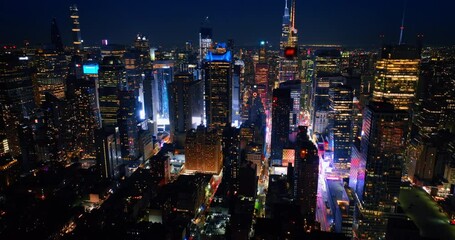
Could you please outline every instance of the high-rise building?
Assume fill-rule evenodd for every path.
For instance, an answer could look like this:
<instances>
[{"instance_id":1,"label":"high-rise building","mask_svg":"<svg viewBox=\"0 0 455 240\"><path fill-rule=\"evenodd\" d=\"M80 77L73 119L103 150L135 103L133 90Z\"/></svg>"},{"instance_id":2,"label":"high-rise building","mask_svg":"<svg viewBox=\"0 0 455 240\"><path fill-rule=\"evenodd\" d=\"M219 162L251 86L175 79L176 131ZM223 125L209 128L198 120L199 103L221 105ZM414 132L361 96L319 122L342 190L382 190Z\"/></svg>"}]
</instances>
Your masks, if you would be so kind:
<instances>
[{"instance_id":1,"label":"high-rise building","mask_svg":"<svg viewBox=\"0 0 455 240\"><path fill-rule=\"evenodd\" d=\"M398 45L396 46L383 46L380 59L376 62L376 72L374 82L373 99L376 101L388 101L394 105L396 109L409 111L412 106L411 105L414 101L419 78L420 58L420 54L416 47L414 47L407 45Z\"/></svg>"},{"instance_id":2,"label":"high-rise building","mask_svg":"<svg viewBox=\"0 0 455 240\"><path fill-rule=\"evenodd\" d=\"M35 101L37 105L41 105L44 100L44 93L48 92L60 99L63 99L65 96L65 91L66 87L65 82L67 76L68 68L68 63L65 56L60 52L59 52L54 49L47 49L43 48L36 51L34 60L34 64L36 68L36 73L33 77L33 82L35 93Z\"/></svg>"},{"instance_id":3,"label":"high-rise building","mask_svg":"<svg viewBox=\"0 0 455 240\"><path fill-rule=\"evenodd\" d=\"M280 43L280 50L284 50L285 46L287 45L289 36L290 28L290 19L291 21L289 9L287 3L289 1L285 0L285 5L283 18L282 23L282 27Z\"/></svg>"},{"instance_id":4,"label":"high-rise building","mask_svg":"<svg viewBox=\"0 0 455 240\"><path fill-rule=\"evenodd\" d=\"M57 23L56 18L53 18L51 24L51 42L52 44L59 53L63 52L64 50L64 48L62 40L59 29Z\"/></svg>"},{"instance_id":5,"label":"high-rise building","mask_svg":"<svg viewBox=\"0 0 455 240\"><path fill-rule=\"evenodd\" d=\"M241 91L240 91L244 76L244 62L241 60L235 60L233 68L232 84L232 111L231 113L232 125L237 127L241 125Z\"/></svg>"},{"instance_id":6,"label":"high-rise building","mask_svg":"<svg viewBox=\"0 0 455 240\"><path fill-rule=\"evenodd\" d=\"M325 133L328 125L328 117L330 109L329 90L332 85L345 81L341 75L340 67L341 57L340 51L336 49L320 49L314 52L314 69L312 82L310 106L310 113L312 121L312 129L313 133Z\"/></svg>"},{"instance_id":7,"label":"high-rise building","mask_svg":"<svg viewBox=\"0 0 455 240\"><path fill-rule=\"evenodd\" d=\"M398 197L400 191L403 160L403 153L408 121L409 121L408 112L401 110L395 110L393 105L389 103L379 102L371 102L364 111L362 128L363 134L361 141L361 156L365 158L366 172L362 206L359 213L359 220L358 233L361 239L377 239L384 238L385 234L388 216L392 214L396 213Z\"/></svg>"},{"instance_id":8,"label":"high-rise building","mask_svg":"<svg viewBox=\"0 0 455 240\"><path fill-rule=\"evenodd\" d=\"M281 165L282 156L283 152L283 148L289 143L290 121L290 115L292 110L292 106L291 89L282 89L278 88L273 90L272 107L272 121L271 144L271 153L272 165Z\"/></svg>"},{"instance_id":9,"label":"high-rise building","mask_svg":"<svg viewBox=\"0 0 455 240\"><path fill-rule=\"evenodd\" d=\"M269 65L266 63L257 63L255 66L255 83L258 87L258 92L264 106L264 109L267 109L268 105L267 99L268 101L269 88L268 90L269 84Z\"/></svg>"},{"instance_id":10,"label":"high-rise building","mask_svg":"<svg viewBox=\"0 0 455 240\"><path fill-rule=\"evenodd\" d=\"M317 195L319 172L319 159L317 147L310 141L307 130L308 130L306 126L299 126L300 133L299 131L295 145L295 153L294 184L293 195L301 209L301 213L304 219L305 228L310 229L314 227L316 216Z\"/></svg>"},{"instance_id":11,"label":"high-rise building","mask_svg":"<svg viewBox=\"0 0 455 240\"><path fill-rule=\"evenodd\" d=\"M134 90L121 89L117 92L118 96L119 106L117 113L117 125L119 130L122 160L136 160L138 156L139 152L139 143L137 122L137 99Z\"/></svg>"},{"instance_id":12,"label":"high-rise building","mask_svg":"<svg viewBox=\"0 0 455 240\"><path fill-rule=\"evenodd\" d=\"M20 124L24 118L30 117L34 107L32 82L30 70L28 66L28 61L24 60L18 56L13 54L0 55L0 109L4 128L3 130L6 135L12 156L18 156L21 152L19 141L19 128Z\"/></svg>"},{"instance_id":13,"label":"high-rise building","mask_svg":"<svg viewBox=\"0 0 455 240\"><path fill-rule=\"evenodd\" d=\"M231 51L229 51L224 43L219 43L214 50L207 53L204 63L205 77L205 99L206 117L207 125L210 127L223 127L232 123L232 77L232 58Z\"/></svg>"},{"instance_id":14,"label":"high-rise building","mask_svg":"<svg viewBox=\"0 0 455 240\"><path fill-rule=\"evenodd\" d=\"M67 93L67 103L72 106L73 112L74 110L73 117L74 123L73 123L75 130L73 133L74 140L74 144L81 155L82 159L90 158L94 159L96 154L95 141L95 130L101 128L100 115L98 105L97 91L96 86L96 78L87 75L82 78L78 79L70 77L69 81L72 81L71 88L68 89Z\"/></svg>"},{"instance_id":15,"label":"high-rise building","mask_svg":"<svg viewBox=\"0 0 455 240\"><path fill-rule=\"evenodd\" d=\"M199 108L197 103L194 98L198 96L203 97L199 90L200 90L201 80L193 81L193 75L188 73L177 73L174 77L174 81L168 84L170 113L171 137L175 141L173 142L183 143L179 137L179 135L183 135L192 128L196 128L200 123L201 112L196 110Z\"/></svg>"},{"instance_id":16,"label":"high-rise building","mask_svg":"<svg viewBox=\"0 0 455 240\"><path fill-rule=\"evenodd\" d=\"M297 34L297 30L295 27L295 0L291 0L291 7L290 12L287 5L287 0L285 0L285 7L282 25L282 30L280 42L279 76L278 78L279 82L298 79L298 70L299 66L298 61L297 47L298 39Z\"/></svg>"},{"instance_id":17,"label":"high-rise building","mask_svg":"<svg viewBox=\"0 0 455 240\"><path fill-rule=\"evenodd\" d=\"M190 172L194 172L209 173L219 174L223 165L223 156L222 151L221 138L217 130L209 130L203 126L199 126L196 131L193 129L187 132L186 138L185 149L185 170Z\"/></svg>"},{"instance_id":18,"label":"high-rise building","mask_svg":"<svg viewBox=\"0 0 455 240\"><path fill-rule=\"evenodd\" d=\"M126 83L126 74L124 65L120 58L113 56L104 57L100 66L99 73L99 103L102 122L103 127L111 126L115 126L117 123L117 112L119 107L118 92L119 88Z\"/></svg>"},{"instance_id":19,"label":"high-rise building","mask_svg":"<svg viewBox=\"0 0 455 240\"><path fill-rule=\"evenodd\" d=\"M352 131L353 109L353 91L351 87L344 85L338 85L338 86L330 88L329 93L331 117L330 132L330 138L333 142L333 161L335 169L348 174L350 163L352 139L353 138Z\"/></svg>"},{"instance_id":20,"label":"high-rise building","mask_svg":"<svg viewBox=\"0 0 455 240\"><path fill-rule=\"evenodd\" d=\"M103 178L115 179L120 177L121 173L121 166L122 162L121 160L120 139L119 132L118 128L112 128L106 129L105 127L100 129L96 130L96 151L98 164L100 168L100 173Z\"/></svg>"},{"instance_id":21,"label":"high-rise building","mask_svg":"<svg viewBox=\"0 0 455 240\"><path fill-rule=\"evenodd\" d=\"M72 35L73 47L76 52L78 52L81 50L82 46L81 32L80 28L79 15L78 9L76 4L75 4L71 6L70 7L70 16L72 23Z\"/></svg>"},{"instance_id":22,"label":"high-rise building","mask_svg":"<svg viewBox=\"0 0 455 240\"><path fill-rule=\"evenodd\" d=\"M292 109L289 117L290 133L290 138L291 142L294 142L297 134L299 132L298 127L300 124L301 116L300 111L301 113L301 81L299 80L293 80L291 81L287 81L279 84L281 90L282 89L290 89L290 96L292 100Z\"/></svg>"},{"instance_id":23,"label":"high-rise building","mask_svg":"<svg viewBox=\"0 0 455 240\"><path fill-rule=\"evenodd\" d=\"M152 94L153 100L153 106L156 110L157 117L157 121L158 125L169 125L169 101L168 84L173 82L174 76L174 62L167 60L161 60L153 62L153 75L154 77L152 85L153 90Z\"/></svg>"},{"instance_id":24,"label":"high-rise building","mask_svg":"<svg viewBox=\"0 0 455 240\"><path fill-rule=\"evenodd\" d=\"M201 64L210 49L212 48L212 40L213 36L212 29L209 25L210 25L209 22L208 17L206 17L203 22L199 32L199 61Z\"/></svg>"}]
</instances>

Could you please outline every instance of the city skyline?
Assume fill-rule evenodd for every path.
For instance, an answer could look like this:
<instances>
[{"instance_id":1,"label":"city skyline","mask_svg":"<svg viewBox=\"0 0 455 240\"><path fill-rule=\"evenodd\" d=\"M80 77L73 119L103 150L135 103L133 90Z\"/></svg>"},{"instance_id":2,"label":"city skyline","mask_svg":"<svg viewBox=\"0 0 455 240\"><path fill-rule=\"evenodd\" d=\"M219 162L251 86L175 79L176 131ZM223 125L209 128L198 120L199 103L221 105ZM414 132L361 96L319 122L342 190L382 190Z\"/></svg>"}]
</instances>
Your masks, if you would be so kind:
<instances>
[{"instance_id":1,"label":"city skyline","mask_svg":"<svg viewBox=\"0 0 455 240\"><path fill-rule=\"evenodd\" d=\"M236 0L222 5L223 10L208 1L177 2L171 5L165 2L137 2L125 4L116 1L104 2L91 2L82 0L73 2L68 1L54 2L50 1L30 2L26 4L7 1L0 3L0 32L9 33L0 35L0 44L14 44L21 45L25 39L33 45L50 43L49 35L52 18L56 17L65 45L69 45L71 38L71 25L68 16L68 4L76 3L80 10L82 37L86 45L99 45L102 39L108 39L110 43L128 44L138 32L148 36L153 46L175 47L182 46L185 41L192 41L195 46L197 42L197 32L202 21L208 16L214 31L214 40L223 41L231 38L235 40L237 46L256 46L262 40L268 40L274 47L278 46L281 21L285 0L267 1L256 1L241 2ZM377 47L381 45L380 35L384 35L384 43L398 43L400 27L404 7L402 2L390 0L373 2L366 2L357 0L348 2L328 0L311 2L307 1L296 1L296 26L301 44L341 44L348 47ZM455 33L449 30L455 28L455 22L445 20L455 3L417 0L406 4L403 42L414 44L416 34L424 34L425 45L443 45L455 43Z\"/></svg>"}]
</instances>

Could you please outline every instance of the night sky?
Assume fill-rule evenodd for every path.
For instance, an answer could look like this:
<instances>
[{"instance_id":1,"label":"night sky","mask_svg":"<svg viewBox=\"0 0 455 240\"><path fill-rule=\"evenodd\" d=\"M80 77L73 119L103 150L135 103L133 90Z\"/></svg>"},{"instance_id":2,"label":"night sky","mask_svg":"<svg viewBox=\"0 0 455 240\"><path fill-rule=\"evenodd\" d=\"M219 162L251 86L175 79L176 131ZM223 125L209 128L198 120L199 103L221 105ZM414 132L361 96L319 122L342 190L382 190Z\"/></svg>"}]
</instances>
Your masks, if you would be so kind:
<instances>
[{"instance_id":1,"label":"night sky","mask_svg":"<svg viewBox=\"0 0 455 240\"><path fill-rule=\"evenodd\" d=\"M71 39L69 13L69 4L77 3L80 12L82 40L89 44L99 44L101 39L107 38L110 43L130 44L139 31L149 37L153 46L182 46L187 39L197 43L198 30L203 19L208 15L212 26L215 41L224 41L229 38L233 38L238 46L254 46L261 40L268 40L276 45L279 40L284 4L284 0L227 0L223 1L203 0L148 0L81 0L77 1L55 0L26 1L18 0L0 0L0 43L21 43L26 38L33 44L50 43L50 25L52 17L56 17L64 42L69 43ZM325 43L342 44L354 47L373 47L379 44L379 35L384 33L386 42L397 42L403 7L403 0L297 0L297 17L296 26L299 31L299 43ZM423 33L425 37L424 44L429 45L455 45L455 22L454 18L455 0L407 0L404 42L414 43L416 33Z\"/></svg>"}]
</instances>

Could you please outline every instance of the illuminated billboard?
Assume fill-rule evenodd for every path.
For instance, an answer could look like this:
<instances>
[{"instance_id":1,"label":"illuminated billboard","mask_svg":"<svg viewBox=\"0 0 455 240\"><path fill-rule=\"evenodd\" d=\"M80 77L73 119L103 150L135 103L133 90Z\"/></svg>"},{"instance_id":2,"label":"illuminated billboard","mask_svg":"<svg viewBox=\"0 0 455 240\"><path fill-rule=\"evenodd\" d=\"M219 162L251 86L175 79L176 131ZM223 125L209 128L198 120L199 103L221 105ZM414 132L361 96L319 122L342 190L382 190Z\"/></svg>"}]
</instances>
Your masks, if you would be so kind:
<instances>
[{"instance_id":1,"label":"illuminated billboard","mask_svg":"<svg viewBox=\"0 0 455 240\"><path fill-rule=\"evenodd\" d=\"M293 58L297 56L297 49L294 47L286 47L284 50L284 56L289 59Z\"/></svg>"},{"instance_id":2,"label":"illuminated billboard","mask_svg":"<svg viewBox=\"0 0 455 240\"><path fill-rule=\"evenodd\" d=\"M98 64L84 64L83 67L83 73L86 74L98 74L99 66Z\"/></svg>"},{"instance_id":3,"label":"illuminated billboard","mask_svg":"<svg viewBox=\"0 0 455 240\"><path fill-rule=\"evenodd\" d=\"M205 58L206 61L210 62L215 61L230 62L232 59L231 51L226 51L226 53L222 54L218 54L210 52L208 52Z\"/></svg>"},{"instance_id":4,"label":"illuminated billboard","mask_svg":"<svg viewBox=\"0 0 455 240\"><path fill-rule=\"evenodd\" d=\"M295 150L293 149L283 149L283 155L282 162L282 166L289 166L287 165L292 164L292 166L294 166L295 160Z\"/></svg>"}]
</instances>

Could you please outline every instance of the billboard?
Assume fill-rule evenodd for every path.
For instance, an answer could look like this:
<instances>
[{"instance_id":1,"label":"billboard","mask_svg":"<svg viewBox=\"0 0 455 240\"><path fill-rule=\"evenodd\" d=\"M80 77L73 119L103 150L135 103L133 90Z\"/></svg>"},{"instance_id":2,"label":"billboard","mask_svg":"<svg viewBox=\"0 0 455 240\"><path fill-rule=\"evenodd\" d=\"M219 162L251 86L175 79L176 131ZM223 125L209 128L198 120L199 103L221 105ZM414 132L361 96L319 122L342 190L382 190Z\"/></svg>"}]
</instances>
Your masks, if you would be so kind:
<instances>
[{"instance_id":1,"label":"billboard","mask_svg":"<svg viewBox=\"0 0 455 240\"><path fill-rule=\"evenodd\" d=\"M84 64L83 67L83 73L86 74L98 74L99 66L98 64Z\"/></svg>"}]
</instances>

